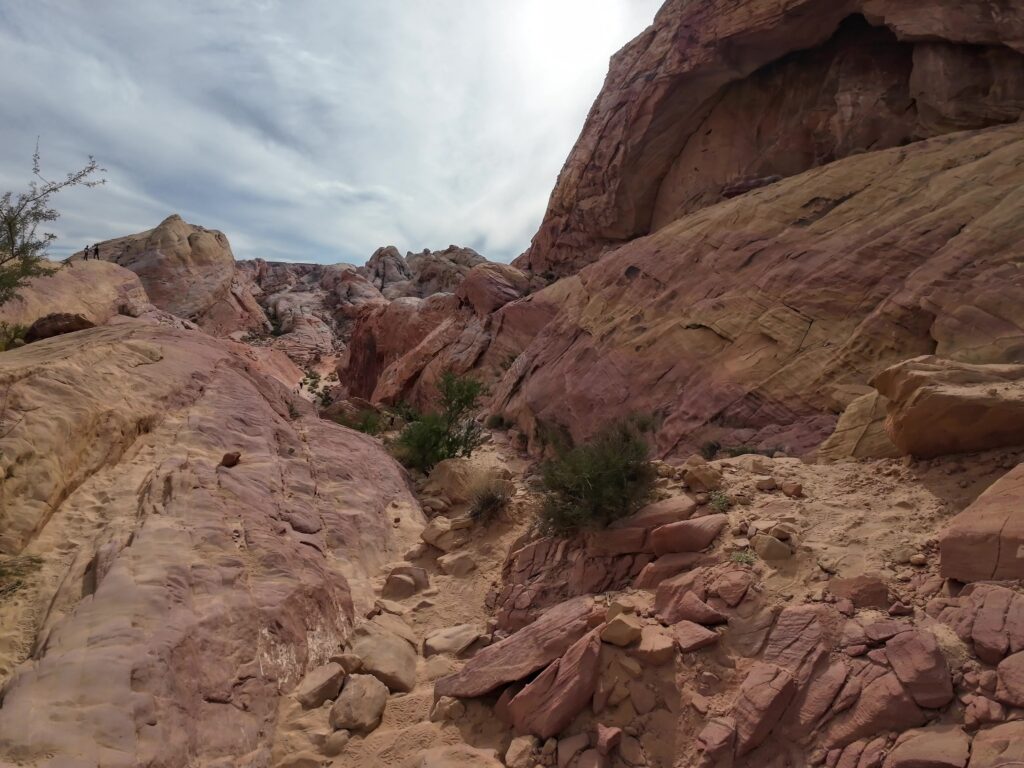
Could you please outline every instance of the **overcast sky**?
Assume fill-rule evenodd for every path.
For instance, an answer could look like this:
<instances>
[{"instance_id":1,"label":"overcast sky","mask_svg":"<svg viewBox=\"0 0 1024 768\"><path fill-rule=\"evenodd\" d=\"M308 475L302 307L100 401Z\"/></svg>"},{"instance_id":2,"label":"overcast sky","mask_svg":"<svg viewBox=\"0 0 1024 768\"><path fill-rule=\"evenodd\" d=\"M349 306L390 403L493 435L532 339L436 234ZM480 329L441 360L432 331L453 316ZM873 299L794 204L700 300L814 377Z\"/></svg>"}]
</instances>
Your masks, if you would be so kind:
<instances>
[{"instance_id":1,"label":"overcast sky","mask_svg":"<svg viewBox=\"0 0 1024 768\"><path fill-rule=\"evenodd\" d=\"M404 250L438 249L452 243L474 247L489 258L508 261L526 248L539 223L557 175L600 88L611 54L650 24L661 0L4 0L0 5L0 191L27 183L35 138L39 135L45 171L50 178L82 165L90 153L108 169L106 187L68 192L56 201L63 217L53 228L60 238L51 255L62 256L95 241L148 229L175 211L191 222L225 231L237 257L361 263L380 245L393 244Z\"/></svg>"}]
</instances>

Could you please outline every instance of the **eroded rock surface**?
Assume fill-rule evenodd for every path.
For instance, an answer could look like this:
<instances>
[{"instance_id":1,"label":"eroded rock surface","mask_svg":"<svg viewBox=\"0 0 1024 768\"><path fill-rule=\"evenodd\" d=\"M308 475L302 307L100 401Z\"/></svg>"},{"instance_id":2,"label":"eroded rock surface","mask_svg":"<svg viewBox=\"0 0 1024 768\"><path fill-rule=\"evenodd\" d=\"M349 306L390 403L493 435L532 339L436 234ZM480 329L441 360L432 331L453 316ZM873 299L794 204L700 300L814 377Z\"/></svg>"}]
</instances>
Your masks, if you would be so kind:
<instances>
[{"instance_id":1,"label":"eroded rock surface","mask_svg":"<svg viewBox=\"0 0 1024 768\"><path fill-rule=\"evenodd\" d=\"M0 756L26 765L83 764L114 766L207 764L266 765L280 696L296 686L308 670L326 663L350 633L354 603L367 604L366 576L396 556L403 530L419 530L420 516L399 469L373 439L317 419L267 372L266 359L247 347L196 333L124 318L116 323L32 344L0 356L0 377L8 397L0 458L3 464L2 552L40 557L40 569L15 600L3 604L3 623L18 634L6 637L3 671L9 677L0 714ZM291 523L294 516L319 520L319 532L306 534ZM221 465L226 452L240 453L235 466Z\"/></svg>"}]
</instances>

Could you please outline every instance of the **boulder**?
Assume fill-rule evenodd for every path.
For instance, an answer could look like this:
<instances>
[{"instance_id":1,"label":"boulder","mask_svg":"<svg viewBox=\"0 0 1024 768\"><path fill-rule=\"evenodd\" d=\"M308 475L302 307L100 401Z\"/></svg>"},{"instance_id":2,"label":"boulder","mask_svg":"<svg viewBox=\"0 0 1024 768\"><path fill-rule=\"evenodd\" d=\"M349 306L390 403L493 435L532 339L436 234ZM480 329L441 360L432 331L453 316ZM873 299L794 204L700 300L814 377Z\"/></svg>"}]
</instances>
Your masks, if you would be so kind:
<instances>
[{"instance_id":1,"label":"boulder","mask_svg":"<svg viewBox=\"0 0 1024 768\"><path fill-rule=\"evenodd\" d=\"M966 768L970 751L970 739L959 726L951 725L941 725L929 728L907 731L899 737L895 746L886 758L882 768Z\"/></svg>"},{"instance_id":2,"label":"boulder","mask_svg":"<svg viewBox=\"0 0 1024 768\"><path fill-rule=\"evenodd\" d=\"M885 642L886 658L906 690L919 706L932 709L942 708L953 700L954 693L948 665L933 634L924 630L913 630L898 634Z\"/></svg>"},{"instance_id":3,"label":"boulder","mask_svg":"<svg viewBox=\"0 0 1024 768\"><path fill-rule=\"evenodd\" d=\"M437 564L442 573L459 578L467 576L477 568L476 562L471 555L465 552L454 552L437 558Z\"/></svg>"},{"instance_id":4,"label":"boulder","mask_svg":"<svg viewBox=\"0 0 1024 768\"><path fill-rule=\"evenodd\" d=\"M825 732L825 744L830 747L842 747L862 738L871 737L886 731L901 731L922 726L928 718L908 694L894 673L888 671L865 685L853 706L841 714L830 723Z\"/></svg>"},{"instance_id":5,"label":"boulder","mask_svg":"<svg viewBox=\"0 0 1024 768\"><path fill-rule=\"evenodd\" d=\"M995 696L1001 702L1013 707L1024 707L1024 652L1019 652L1006 657L1000 662L997 668L998 680Z\"/></svg>"},{"instance_id":6,"label":"boulder","mask_svg":"<svg viewBox=\"0 0 1024 768\"><path fill-rule=\"evenodd\" d=\"M889 402L886 428L893 442L901 452L923 458L988 450L1004 447L1024 445L1024 365L989 364L981 365L929 356L912 359L891 367L876 376L872 383Z\"/></svg>"},{"instance_id":7,"label":"boulder","mask_svg":"<svg viewBox=\"0 0 1024 768\"><path fill-rule=\"evenodd\" d=\"M979 732L975 737L971 745L971 754L969 768L997 768L1002 765L1008 768L1016 763L1024 762L1024 721L1017 721L998 725Z\"/></svg>"},{"instance_id":8,"label":"boulder","mask_svg":"<svg viewBox=\"0 0 1024 768\"><path fill-rule=\"evenodd\" d=\"M383 715L388 696L388 687L372 675L355 674L348 677L341 692L330 709L329 720L331 726L337 730L345 730L363 732L371 731L377 727Z\"/></svg>"},{"instance_id":9,"label":"boulder","mask_svg":"<svg viewBox=\"0 0 1024 768\"><path fill-rule=\"evenodd\" d=\"M828 462L850 459L893 458L900 455L899 449L894 445L885 428L888 400L873 389L853 399L841 413L833 433L818 447L817 456L820 461Z\"/></svg>"},{"instance_id":10,"label":"boulder","mask_svg":"<svg viewBox=\"0 0 1024 768\"><path fill-rule=\"evenodd\" d=\"M652 530L663 525L688 520L696 510L696 502L688 495L677 495L647 505L632 515L615 521L608 527L612 529L633 528L640 528Z\"/></svg>"},{"instance_id":11,"label":"boulder","mask_svg":"<svg viewBox=\"0 0 1024 768\"><path fill-rule=\"evenodd\" d=\"M326 701L336 698L346 677L346 670L340 665L332 662L314 669L307 673L295 690L294 695L304 709L312 709L320 706Z\"/></svg>"},{"instance_id":12,"label":"boulder","mask_svg":"<svg viewBox=\"0 0 1024 768\"><path fill-rule=\"evenodd\" d=\"M508 264L490 263L482 263L472 268L455 290L455 295L469 304L477 315L485 317L506 304L527 294L530 288L530 278L518 269Z\"/></svg>"},{"instance_id":13,"label":"boulder","mask_svg":"<svg viewBox=\"0 0 1024 768\"><path fill-rule=\"evenodd\" d=\"M693 622L687 621L681 621L671 625L670 630L680 650L684 653L692 652L716 643L719 638L718 633Z\"/></svg>"},{"instance_id":14,"label":"boulder","mask_svg":"<svg viewBox=\"0 0 1024 768\"><path fill-rule=\"evenodd\" d=\"M595 630L583 636L558 659L553 662L510 701L509 708L513 723L519 732L532 734L544 739L554 736L568 726L590 701L594 694L598 677L601 642L599 632Z\"/></svg>"},{"instance_id":15,"label":"boulder","mask_svg":"<svg viewBox=\"0 0 1024 768\"><path fill-rule=\"evenodd\" d=\"M602 641L621 647L626 647L640 639L644 625L642 621L632 614L620 613L608 621L601 631L600 636Z\"/></svg>"},{"instance_id":16,"label":"boulder","mask_svg":"<svg viewBox=\"0 0 1024 768\"><path fill-rule=\"evenodd\" d=\"M698 552L708 547L728 523L728 516L721 514L712 514L704 517L667 524L654 529L650 536L650 543L655 554L659 556L671 553L679 553Z\"/></svg>"},{"instance_id":17,"label":"boulder","mask_svg":"<svg viewBox=\"0 0 1024 768\"><path fill-rule=\"evenodd\" d=\"M758 662L751 668L741 686L732 710L732 715L736 724L736 753L741 756L753 750L765 740L781 718L797 691L797 685L791 674L776 665Z\"/></svg>"},{"instance_id":18,"label":"boulder","mask_svg":"<svg viewBox=\"0 0 1024 768\"><path fill-rule=\"evenodd\" d=\"M1024 579L1024 517L1019 513L1024 500L1024 463L1013 469L994 483L970 505L950 521L940 534L940 572L944 577L966 582L990 580Z\"/></svg>"},{"instance_id":19,"label":"boulder","mask_svg":"<svg viewBox=\"0 0 1024 768\"><path fill-rule=\"evenodd\" d=\"M560 604L549 609L531 624L506 638L483 649L467 662L460 671L440 679L435 683L435 696L476 697L490 692L505 684L524 679L559 658L601 619L591 597L581 597Z\"/></svg>"},{"instance_id":20,"label":"boulder","mask_svg":"<svg viewBox=\"0 0 1024 768\"><path fill-rule=\"evenodd\" d=\"M642 629L639 644L630 650L630 654L642 663L654 666L659 666L674 660L676 653L676 646L673 637L660 627L653 625L646 625Z\"/></svg>"},{"instance_id":21,"label":"boulder","mask_svg":"<svg viewBox=\"0 0 1024 768\"><path fill-rule=\"evenodd\" d=\"M662 600L662 606L658 607L658 615L666 622L672 625L682 621L705 625L725 624L727 620L725 614L717 610L701 599L693 592L683 592L679 598L670 602Z\"/></svg>"},{"instance_id":22,"label":"boulder","mask_svg":"<svg viewBox=\"0 0 1024 768\"><path fill-rule=\"evenodd\" d=\"M887 586L879 576L872 574L865 574L847 578L834 578L829 581L829 589L837 597L851 600L856 608L873 608L885 611L892 603Z\"/></svg>"},{"instance_id":23,"label":"boulder","mask_svg":"<svg viewBox=\"0 0 1024 768\"><path fill-rule=\"evenodd\" d=\"M534 757L538 747L538 740L532 736L520 736L512 739L505 754L504 761L507 768L534 768L535 762Z\"/></svg>"},{"instance_id":24,"label":"boulder","mask_svg":"<svg viewBox=\"0 0 1024 768\"><path fill-rule=\"evenodd\" d=\"M416 768L480 768L504 768L502 764L494 750L477 749L466 745L437 747L421 752L417 757Z\"/></svg>"},{"instance_id":25,"label":"boulder","mask_svg":"<svg viewBox=\"0 0 1024 768\"><path fill-rule=\"evenodd\" d=\"M696 552L687 552L685 553L671 553L660 557L646 565L634 581L633 586L639 589L652 589L657 587L661 582L695 566L707 563L709 559L707 555Z\"/></svg>"},{"instance_id":26,"label":"boulder","mask_svg":"<svg viewBox=\"0 0 1024 768\"><path fill-rule=\"evenodd\" d=\"M364 624L356 629L351 651L362 659L362 671L377 678L388 687L391 692L408 692L415 686L417 659L416 652L408 640L380 627Z\"/></svg>"},{"instance_id":27,"label":"boulder","mask_svg":"<svg viewBox=\"0 0 1024 768\"><path fill-rule=\"evenodd\" d=\"M428 544L448 553L467 544L470 538L470 533L468 529L455 527L451 519L442 516L432 518L421 533L422 540Z\"/></svg>"},{"instance_id":28,"label":"boulder","mask_svg":"<svg viewBox=\"0 0 1024 768\"><path fill-rule=\"evenodd\" d=\"M424 640L423 649L423 655L427 657L438 654L447 654L455 656L459 656L472 646L482 635L479 627L469 624L464 624L436 630L428 634Z\"/></svg>"}]
</instances>

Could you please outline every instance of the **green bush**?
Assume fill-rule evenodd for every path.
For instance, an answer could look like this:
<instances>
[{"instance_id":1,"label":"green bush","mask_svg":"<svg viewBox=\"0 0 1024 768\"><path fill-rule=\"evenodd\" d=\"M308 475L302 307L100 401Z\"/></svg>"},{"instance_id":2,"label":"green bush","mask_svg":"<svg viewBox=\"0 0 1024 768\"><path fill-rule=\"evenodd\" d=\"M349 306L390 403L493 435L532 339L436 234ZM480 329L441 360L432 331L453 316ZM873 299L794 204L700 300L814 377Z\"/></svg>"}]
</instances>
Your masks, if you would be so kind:
<instances>
[{"instance_id":1,"label":"green bush","mask_svg":"<svg viewBox=\"0 0 1024 768\"><path fill-rule=\"evenodd\" d=\"M9 324L5 322L0 322L0 351L5 351L15 345L15 341L23 341L24 337L28 330L28 327L20 324Z\"/></svg>"},{"instance_id":2,"label":"green bush","mask_svg":"<svg viewBox=\"0 0 1024 768\"><path fill-rule=\"evenodd\" d=\"M722 445L716 441L708 441L703 444L700 449L700 454L705 460L710 461L715 459Z\"/></svg>"},{"instance_id":3,"label":"green bush","mask_svg":"<svg viewBox=\"0 0 1024 768\"><path fill-rule=\"evenodd\" d=\"M714 490L709 495L709 504L717 512L724 513L733 507L733 502L725 493L719 490Z\"/></svg>"},{"instance_id":4,"label":"green bush","mask_svg":"<svg viewBox=\"0 0 1024 768\"><path fill-rule=\"evenodd\" d=\"M508 429L509 423L502 414L493 414L487 418L484 425L489 429L502 430Z\"/></svg>"},{"instance_id":5,"label":"green bush","mask_svg":"<svg viewBox=\"0 0 1024 768\"><path fill-rule=\"evenodd\" d=\"M473 413L484 390L483 385L473 378L457 376L449 370L442 374L438 387L441 395L441 411L424 415L406 426L396 441L396 456L407 466L427 473L440 461L451 458L469 456L482 442L482 428L473 418Z\"/></svg>"},{"instance_id":6,"label":"green bush","mask_svg":"<svg viewBox=\"0 0 1024 768\"><path fill-rule=\"evenodd\" d=\"M373 410L365 409L352 416L340 414L332 418L337 423L348 428L373 436L379 435L385 428L384 420L381 414Z\"/></svg>"},{"instance_id":7,"label":"green bush","mask_svg":"<svg viewBox=\"0 0 1024 768\"><path fill-rule=\"evenodd\" d=\"M582 529L604 527L615 520L632 514L651 498L657 473L648 459L649 447L640 427L633 419L610 424L588 442L571 448L559 450L556 457L544 463L542 471L545 499L540 515L541 528L548 533L566 535Z\"/></svg>"},{"instance_id":8,"label":"green bush","mask_svg":"<svg viewBox=\"0 0 1024 768\"><path fill-rule=\"evenodd\" d=\"M470 516L476 521L486 525L491 523L507 507L512 495L511 483L497 478L491 478L473 490L470 505Z\"/></svg>"},{"instance_id":9,"label":"green bush","mask_svg":"<svg viewBox=\"0 0 1024 768\"><path fill-rule=\"evenodd\" d=\"M734 551L730 556L730 560L734 563L752 566L756 561L756 555L749 549Z\"/></svg>"}]
</instances>

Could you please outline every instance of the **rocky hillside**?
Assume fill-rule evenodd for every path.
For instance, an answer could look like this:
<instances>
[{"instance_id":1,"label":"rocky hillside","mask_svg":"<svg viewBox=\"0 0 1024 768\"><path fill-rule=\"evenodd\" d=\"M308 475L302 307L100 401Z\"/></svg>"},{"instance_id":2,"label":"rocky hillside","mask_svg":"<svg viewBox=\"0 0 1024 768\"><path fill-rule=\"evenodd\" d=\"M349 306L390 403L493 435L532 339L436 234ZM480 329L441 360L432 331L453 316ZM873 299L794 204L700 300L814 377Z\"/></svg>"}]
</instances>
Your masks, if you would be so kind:
<instances>
[{"instance_id":1,"label":"rocky hillside","mask_svg":"<svg viewBox=\"0 0 1024 768\"><path fill-rule=\"evenodd\" d=\"M668 0L649 29L617 54L530 249L515 265L490 263L469 248L407 254L381 247L364 266L235 261L226 236L171 216L153 230L99 244L100 260L77 256L0 309L5 350L0 358L0 766L42 768L694 768L1004 768L1024 764L1024 288L1024 9L1011 2L856 0ZM554 535L538 526L547 483L539 463L557 440L582 444L611 420L650 415L654 494L605 527ZM392 460L386 441L343 427L330 418L394 406L433 407L443 371L472 375L488 385L483 444L470 456L442 461L426 476ZM501 499L490 518L480 512L480 488Z\"/></svg>"}]
</instances>

